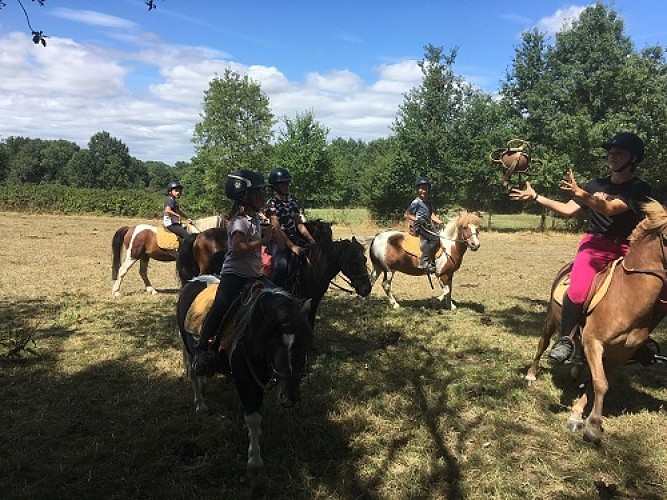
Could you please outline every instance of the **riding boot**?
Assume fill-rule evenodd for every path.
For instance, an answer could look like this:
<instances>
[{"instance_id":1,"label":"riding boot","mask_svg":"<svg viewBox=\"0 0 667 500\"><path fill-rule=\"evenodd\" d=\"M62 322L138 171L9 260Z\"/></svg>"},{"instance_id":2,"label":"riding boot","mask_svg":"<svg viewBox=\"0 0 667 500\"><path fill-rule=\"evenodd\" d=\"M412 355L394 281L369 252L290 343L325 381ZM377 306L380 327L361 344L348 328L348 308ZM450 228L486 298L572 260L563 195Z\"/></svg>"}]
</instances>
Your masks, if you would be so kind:
<instances>
[{"instance_id":1,"label":"riding boot","mask_svg":"<svg viewBox=\"0 0 667 500\"><path fill-rule=\"evenodd\" d=\"M558 363L563 363L572 357L574 350L574 336L573 331L579 327L583 308L583 304L573 303L566 292L563 298L563 302L561 322L561 336L550 351L548 355L549 360Z\"/></svg>"},{"instance_id":2,"label":"riding boot","mask_svg":"<svg viewBox=\"0 0 667 500\"><path fill-rule=\"evenodd\" d=\"M431 256L427 254L423 254L420 260L420 262L419 267L424 270L428 273L435 273L436 271L434 262Z\"/></svg>"}]
</instances>

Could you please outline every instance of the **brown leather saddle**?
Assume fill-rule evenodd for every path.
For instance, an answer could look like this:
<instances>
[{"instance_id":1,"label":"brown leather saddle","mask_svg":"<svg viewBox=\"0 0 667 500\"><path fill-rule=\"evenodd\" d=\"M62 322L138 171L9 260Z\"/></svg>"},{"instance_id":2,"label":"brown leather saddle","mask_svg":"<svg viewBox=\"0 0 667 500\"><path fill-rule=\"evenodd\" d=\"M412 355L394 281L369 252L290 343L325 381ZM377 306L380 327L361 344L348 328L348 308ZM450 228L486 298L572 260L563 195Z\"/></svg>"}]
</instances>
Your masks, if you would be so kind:
<instances>
[{"instance_id":1,"label":"brown leather saddle","mask_svg":"<svg viewBox=\"0 0 667 500\"><path fill-rule=\"evenodd\" d=\"M589 291L588 296L584 304L584 309L589 315L595 307L602 299L605 295L610 285L614 269L623 260L622 257L610 263L607 268L597 273L595 276ZM570 271L560 277L554 288L553 297L556 302L562 306L563 301L563 297L570 283Z\"/></svg>"}]
</instances>

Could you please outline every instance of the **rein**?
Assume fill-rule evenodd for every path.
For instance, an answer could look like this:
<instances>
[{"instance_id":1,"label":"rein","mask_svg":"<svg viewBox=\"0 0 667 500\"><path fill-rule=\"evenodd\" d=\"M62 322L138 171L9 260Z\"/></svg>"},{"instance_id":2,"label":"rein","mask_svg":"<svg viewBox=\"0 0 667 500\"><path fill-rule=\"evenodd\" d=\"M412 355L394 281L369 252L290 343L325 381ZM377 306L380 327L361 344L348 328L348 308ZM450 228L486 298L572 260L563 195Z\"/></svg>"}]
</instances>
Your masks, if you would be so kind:
<instances>
[{"instance_id":1,"label":"rein","mask_svg":"<svg viewBox=\"0 0 667 500\"><path fill-rule=\"evenodd\" d=\"M661 250L662 254L663 268L630 268L625 265L625 258L622 263L622 266L625 271L630 273L651 274L655 275L661 278L664 282L665 278L659 275L663 273L667 273L667 268L666 270L664 266L665 260L665 252L664 237L661 237L660 240Z\"/></svg>"}]
</instances>

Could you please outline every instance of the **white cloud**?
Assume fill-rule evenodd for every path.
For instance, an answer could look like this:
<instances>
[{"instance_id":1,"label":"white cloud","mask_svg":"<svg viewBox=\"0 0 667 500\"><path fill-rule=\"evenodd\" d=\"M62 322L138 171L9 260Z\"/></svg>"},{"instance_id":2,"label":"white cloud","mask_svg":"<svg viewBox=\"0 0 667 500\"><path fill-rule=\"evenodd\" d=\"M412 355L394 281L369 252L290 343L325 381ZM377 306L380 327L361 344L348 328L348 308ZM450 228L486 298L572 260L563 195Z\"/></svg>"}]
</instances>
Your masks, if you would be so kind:
<instances>
[{"instance_id":1,"label":"white cloud","mask_svg":"<svg viewBox=\"0 0 667 500\"><path fill-rule=\"evenodd\" d=\"M572 5L562 9L558 9L553 15L540 19L537 23L537 28L548 35L552 36L561 31L569 29L573 21L577 19L583 10L587 9L587 6L580 6Z\"/></svg>"},{"instance_id":2,"label":"white cloud","mask_svg":"<svg viewBox=\"0 0 667 500\"><path fill-rule=\"evenodd\" d=\"M59 7L50 12L53 16L83 23L88 25L119 29L137 29L137 24L125 19L93 11L83 10L76 10Z\"/></svg>"},{"instance_id":3,"label":"white cloud","mask_svg":"<svg viewBox=\"0 0 667 500\"><path fill-rule=\"evenodd\" d=\"M275 116L292 118L306 111L313 111L318 122L330 130L330 138L340 137L370 140L388 135L404 93L421 82L421 73L414 59L375 67L376 80L367 85L359 75L345 69L306 74L302 82L289 80L277 67L257 65L247 66L231 60L224 52L204 47L174 45L144 33L126 38L130 49L123 51L57 37L49 38L48 48L36 47L26 33L7 33L0 37L0 74L12 76L0 79L0 139L12 136L70 140L84 147L94 133L105 130L126 144L132 155L143 160L161 160L171 164L179 160L189 160L194 153L191 142L194 126L201 118L204 93L213 77L222 75L227 68L248 76L260 84L263 92L269 97L271 109ZM90 22L113 22L99 17L81 15Z\"/></svg>"}]
</instances>

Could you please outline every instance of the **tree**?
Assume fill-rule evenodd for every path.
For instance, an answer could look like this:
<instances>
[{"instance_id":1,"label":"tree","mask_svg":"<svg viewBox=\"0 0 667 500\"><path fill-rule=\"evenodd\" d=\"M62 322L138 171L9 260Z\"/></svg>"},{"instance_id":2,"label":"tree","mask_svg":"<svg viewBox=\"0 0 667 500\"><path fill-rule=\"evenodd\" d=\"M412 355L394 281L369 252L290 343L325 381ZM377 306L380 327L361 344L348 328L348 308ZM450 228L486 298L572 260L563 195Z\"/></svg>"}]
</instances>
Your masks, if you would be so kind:
<instances>
[{"instance_id":1,"label":"tree","mask_svg":"<svg viewBox=\"0 0 667 500\"><path fill-rule=\"evenodd\" d=\"M143 186L143 182L133 169L132 160L127 147L123 142L113 137L107 131L102 131L93 135L89 141L88 146L89 151L93 160L101 171L100 187L107 189L121 189L133 187Z\"/></svg>"},{"instance_id":2,"label":"tree","mask_svg":"<svg viewBox=\"0 0 667 500\"><path fill-rule=\"evenodd\" d=\"M202 170L204 175L203 181L207 196L214 205L219 207L228 202L224 197L224 185L228 173L234 170L244 168L264 172L269 165L271 132L274 121L273 116L270 111L268 97L262 92L259 84L251 81L247 75L241 76L228 68L222 77L217 77L212 80L205 94L202 121L196 124L193 136L196 154L192 162Z\"/></svg>"},{"instance_id":3,"label":"tree","mask_svg":"<svg viewBox=\"0 0 667 500\"><path fill-rule=\"evenodd\" d=\"M321 207L329 205L332 201L332 187L333 179L331 171L331 165L327 152L326 138L329 131L317 122L312 111L308 111L302 115L297 114L295 119L284 118L285 129L281 131L277 142L274 148L274 156L276 163L289 169L294 179L293 188L293 193L300 201L302 206L316 206Z\"/></svg>"},{"instance_id":4,"label":"tree","mask_svg":"<svg viewBox=\"0 0 667 500\"><path fill-rule=\"evenodd\" d=\"M448 54L444 54L443 48L427 44L423 59L418 62L423 75L422 85L412 89L406 94L404 102L400 106L393 128L396 136L398 155L395 163L379 183L377 189L384 192L375 200L372 208L380 216L401 213L415 194L412 188L415 178L425 174L434 185L432 197L436 207L453 202L454 198L451 192L440 188L452 185L456 181L455 177L454 160L449 139L454 118L461 111L470 88L461 78L454 74L452 67L456 58L457 49L453 49ZM395 194L398 187L405 187L399 194Z\"/></svg>"},{"instance_id":5,"label":"tree","mask_svg":"<svg viewBox=\"0 0 667 500\"><path fill-rule=\"evenodd\" d=\"M42 152L42 159L43 177L42 182L49 183L53 182L66 183L66 178L65 167L71 158L80 148L76 143L64 140L56 140L54 141L48 141Z\"/></svg>"},{"instance_id":6,"label":"tree","mask_svg":"<svg viewBox=\"0 0 667 500\"><path fill-rule=\"evenodd\" d=\"M336 138L329 145L327 150L331 165L331 171L333 183L330 193L332 205L338 207L359 206L363 205L363 199L364 187L361 180L366 167L362 162L362 156L368 145L360 140Z\"/></svg>"}]
</instances>

